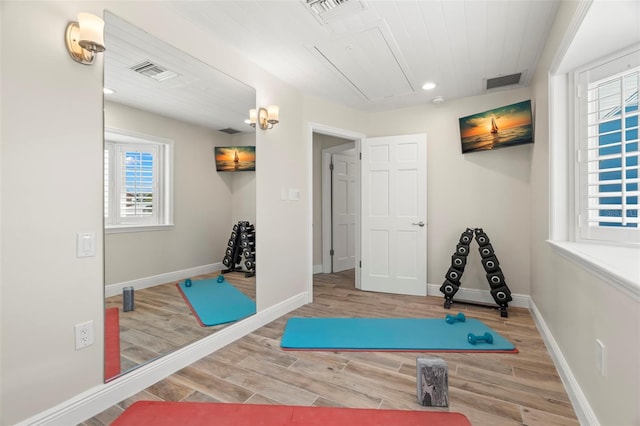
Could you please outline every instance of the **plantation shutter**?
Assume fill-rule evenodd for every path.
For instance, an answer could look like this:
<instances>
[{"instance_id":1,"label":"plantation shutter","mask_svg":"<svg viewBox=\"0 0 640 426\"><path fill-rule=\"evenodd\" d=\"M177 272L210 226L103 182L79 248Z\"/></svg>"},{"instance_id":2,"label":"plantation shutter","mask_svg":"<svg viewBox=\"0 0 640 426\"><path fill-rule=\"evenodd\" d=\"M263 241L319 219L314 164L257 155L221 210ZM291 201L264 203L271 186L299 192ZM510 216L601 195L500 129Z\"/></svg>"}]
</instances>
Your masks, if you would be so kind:
<instances>
[{"instance_id":1,"label":"plantation shutter","mask_svg":"<svg viewBox=\"0 0 640 426\"><path fill-rule=\"evenodd\" d=\"M121 166L120 185L120 195L119 199L121 223L136 222L144 222L148 219L154 218L157 214L156 166L158 153L156 147L151 145L137 147L129 145L119 147L119 158Z\"/></svg>"},{"instance_id":2,"label":"plantation shutter","mask_svg":"<svg viewBox=\"0 0 640 426\"><path fill-rule=\"evenodd\" d=\"M587 239L640 242L640 231L638 227L638 198L639 194L638 161L639 157L638 142L638 89L640 85L640 68L637 63L637 53L606 63L579 74L579 89L581 109L579 166L580 210L579 224L581 237Z\"/></svg>"},{"instance_id":3,"label":"plantation shutter","mask_svg":"<svg viewBox=\"0 0 640 426\"><path fill-rule=\"evenodd\" d=\"M108 147L104 149L104 168L103 166L104 174L104 218L106 219L106 223L109 223L109 210L110 206L109 202L110 194L111 189L109 175L110 177L110 151Z\"/></svg>"}]
</instances>

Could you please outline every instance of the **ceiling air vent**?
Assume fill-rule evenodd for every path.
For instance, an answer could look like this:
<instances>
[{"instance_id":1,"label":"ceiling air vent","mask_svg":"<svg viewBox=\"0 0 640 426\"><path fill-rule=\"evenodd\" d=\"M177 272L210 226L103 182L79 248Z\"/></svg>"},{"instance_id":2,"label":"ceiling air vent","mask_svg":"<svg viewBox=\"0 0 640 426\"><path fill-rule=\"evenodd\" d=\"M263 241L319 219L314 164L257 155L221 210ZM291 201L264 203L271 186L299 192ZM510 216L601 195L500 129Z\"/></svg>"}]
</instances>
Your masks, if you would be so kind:
<instances>
[{"instance_id":1,"label":"ceiling air vent","mask_svg":"<svg viewBox=\"0 0 640 426\"><path fill-rule=\"evenodd\" d=\"M241 133L241 131L236 129L230 128L224 128L226 129L221 129L218 131L231 135L239 133Z\"/></svg>"},{"instance_id":2,"label":"ceiling air vent","mask_svg":"<svg viewBox=\"0 0 640 426\"><path fill-rule=\"evenodd\" d=\"M321 14L334 9L350 1L348 0L306 0L306 2L311 11L312 11L317 15L321 15Z\"/></svg>"},{"instance_id":3,"label":"ceiling air vent","mask_svg":"<svg viewBox=\"0 0 640 426\"><path fill-rule=\"evenodd\" d=\"M314 17L322 24L327 24L337 20L341 20L353 13L364 10L364 6L361 0L301 0Z\"/></svg>"},{"instance_id":4,"label":"ceiling air vent","mask_svg":"<svg viewBox=\"0 0 640 426\"><path fill-rule=\"evenodd\" d=\"M522 73L517 73L509 75L492 78L486 80L486 90L490 90L499 88L507 86L519 85L522 77Z\"/></svg>"},{"instance_id":5,"label":"ceiling air vent","mask_svg":"<svg viewBox=\"0 0 640 426\"><path fill-rule=\"evenodd\" d=\"M179 74L173 71L171 71L149 61L145 61L129 68L138 73L154 79L158 81L162 81L177 77Z\"/></svg>"}]
</instances>

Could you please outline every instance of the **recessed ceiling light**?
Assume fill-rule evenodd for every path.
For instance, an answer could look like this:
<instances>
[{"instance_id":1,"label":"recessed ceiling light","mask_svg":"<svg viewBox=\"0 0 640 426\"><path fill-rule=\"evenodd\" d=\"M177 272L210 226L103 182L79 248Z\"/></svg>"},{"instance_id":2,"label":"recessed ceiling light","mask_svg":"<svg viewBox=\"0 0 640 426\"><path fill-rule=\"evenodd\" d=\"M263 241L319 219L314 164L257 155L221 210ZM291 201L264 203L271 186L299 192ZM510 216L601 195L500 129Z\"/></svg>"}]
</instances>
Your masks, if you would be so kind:
<instances>
[{"instance_id":1,"label":"recessed ceiling light","mask_svg":"<svg viewBox=\"0 0 640 426\"><path fill-rule=\"evenodd\" d=\"M437 85L433 82L427 82L421 87L425 90L431 90L435 88L436 86Z\"/></svg>"},{"instance_id":2,"label":"recessed ceiling light","mask_svg":"<svg viewBox=\"0 0 640 426\"><path fill-rule=\"evenodd\" d=\"M106 94L111 94L115 93L115 91L111 89L107 88L103 88L103 93Z\"/></svg>"}]
</instances>

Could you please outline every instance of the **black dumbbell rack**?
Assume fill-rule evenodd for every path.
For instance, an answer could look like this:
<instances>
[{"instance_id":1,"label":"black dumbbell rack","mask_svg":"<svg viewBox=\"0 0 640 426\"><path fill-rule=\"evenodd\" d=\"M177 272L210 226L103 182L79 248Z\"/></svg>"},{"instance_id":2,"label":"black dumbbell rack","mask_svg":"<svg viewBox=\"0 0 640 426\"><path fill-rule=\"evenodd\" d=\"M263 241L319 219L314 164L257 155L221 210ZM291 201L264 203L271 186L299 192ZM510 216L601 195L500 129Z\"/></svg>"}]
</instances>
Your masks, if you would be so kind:
<instances>
[{"instance_id":1,"label":"black dumbbell rack","mask_svg":"<svg viewBox=\"0 0 640 426\"><path fill-rule=\"evenodd\" d=\"M234 225L230 236L222 263L227 269L221 271L222 273L235 272L245 272L241 266L243 256L244 258L244 265L246 269L245 277L250 277L255 275L256 265L255 226L246 221L240 221Z\"/></svg>"},{"instance_id":2,"label":"black dumbbell rack","mask_svg":"<svg viewBox=\"0 0 640 426\"><path fill-rule=\"evenodd\" d=\"M481 261L486 273L486 277L491 289L491 294L499 308L501 317L508 317L508 302L512 300L511 293L508 287L493 248L487 235L482 228L467 228L461 235L454 254L451 259L451 266L445 275L445 280L440 289L445 298L444 305L444 309L449 309L454 302L453 298L459 289L461 283L460 281L466 265L471 243L474 238L478 244ZM464 303L482 305L481 303L469 302L462 302Z\"/></svg>"}]
</instances>

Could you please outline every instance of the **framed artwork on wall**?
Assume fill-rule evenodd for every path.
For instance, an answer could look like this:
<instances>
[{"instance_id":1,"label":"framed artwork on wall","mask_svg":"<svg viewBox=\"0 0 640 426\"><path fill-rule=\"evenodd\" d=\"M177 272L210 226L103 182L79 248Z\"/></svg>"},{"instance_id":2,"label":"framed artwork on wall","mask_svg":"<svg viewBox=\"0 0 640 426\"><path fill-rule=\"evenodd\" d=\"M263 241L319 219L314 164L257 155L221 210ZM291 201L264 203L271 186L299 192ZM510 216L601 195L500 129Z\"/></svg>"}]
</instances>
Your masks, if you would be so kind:
<instances>
[{"instance_id":1,"label":"framed artwork on wall","mask_svg":"<svg viewBox=\"0 0 640 426\"><path fill-rule=\"evenodd\" d=\"M255 171L256 159L255 150L255 146L228 146L224 147L215 147L214 150L216 169L219 172L248 171Z\"/></svg>"},{"instance_id":2,"label":"framed artwork on wall","mask_svg":"<svg viewBox=\"0 0 640 426\"><path fill-rule=\"evenodd\" d=\"M462 154L473 152L482 151L533 143L533 123L531 101L527 100L464 117L459 119Z\"/></svg>"}]
</instances>

